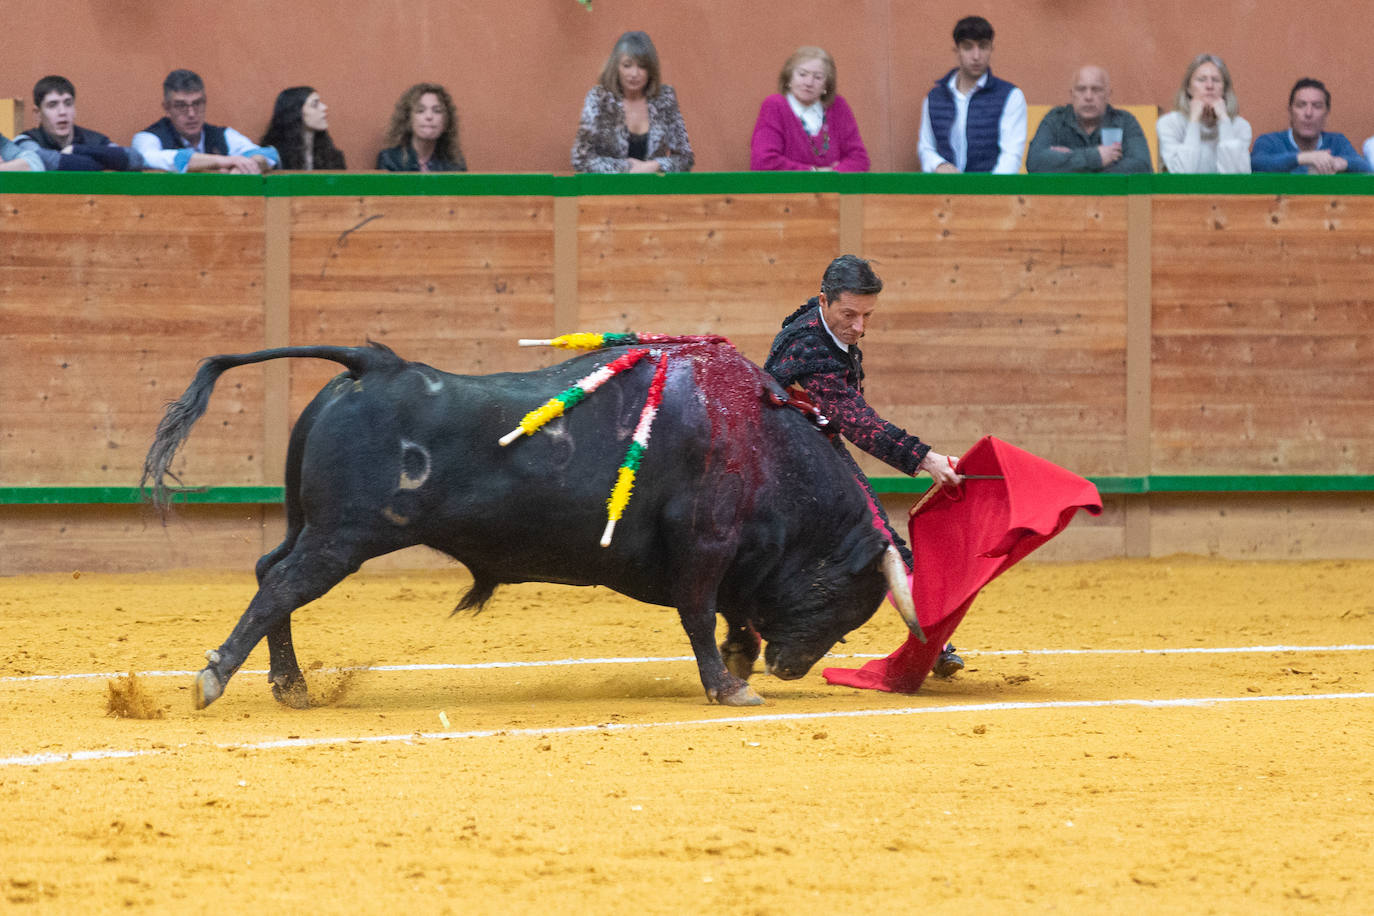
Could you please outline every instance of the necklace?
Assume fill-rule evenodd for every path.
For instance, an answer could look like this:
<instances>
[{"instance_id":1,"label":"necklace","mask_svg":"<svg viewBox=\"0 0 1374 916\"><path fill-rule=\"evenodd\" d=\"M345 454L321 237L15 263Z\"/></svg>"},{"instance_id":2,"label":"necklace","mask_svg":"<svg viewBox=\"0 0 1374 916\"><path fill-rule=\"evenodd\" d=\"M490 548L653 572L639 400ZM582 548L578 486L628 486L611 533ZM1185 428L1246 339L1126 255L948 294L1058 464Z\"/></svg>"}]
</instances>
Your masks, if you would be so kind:
<instances>
[{"instance_id":1,"label":"necklace","mask_svg":"<svg viewBox=\"0 0 1374 916\"><path fill-rule=\"evenodd\" d=\"M809 144L814 157L818 159L822 157L828 150L830 145L830 139L827 127L822 123L821 130L815 138L807 134ZM817 138L821 138L823 142L818 150L816 142Z\"/></svg>"}]
</instances>

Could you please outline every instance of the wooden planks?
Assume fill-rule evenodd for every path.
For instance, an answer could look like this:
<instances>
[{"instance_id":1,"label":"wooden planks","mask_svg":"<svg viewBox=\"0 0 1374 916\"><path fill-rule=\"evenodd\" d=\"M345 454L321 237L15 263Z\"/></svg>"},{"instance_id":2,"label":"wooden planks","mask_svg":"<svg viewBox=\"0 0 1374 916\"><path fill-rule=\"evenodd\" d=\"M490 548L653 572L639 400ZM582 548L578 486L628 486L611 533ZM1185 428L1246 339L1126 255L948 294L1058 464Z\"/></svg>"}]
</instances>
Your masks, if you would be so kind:
<instances>
[{"instance_id":1,"label":"wooden planks","mask_svg":"<svg viewBox=\"0 0 1374 916\"><path fill-rule=\"evenodd\" d=\"M1369 262L1374 252L1374 198L1310 197L1156 198L1153 237L1153 448L1155 473L1358 473L1374 467L1374 310Z\"/></svg>"},{"instance_id":2,"label":"wooden planks","mask_svg":"<svg viewBox=\"0 0 1374 916\"><path fill-rule=\"evenodd\" d=\"M869 196L865 206L864 249L886 281L882 304L865 350L871 402L883 413L946 452L958 454L984 434L996 435L1085 474L1123 474L1126 469L1125 390L1126 198Z\"/></svg>"},{"instance_id":3,"label":"wooden planks","mask_svg":"<svg viewBox=\"0 0 1374 916\"><path fill-rule=\"evenodd\" d=\"M142 506L12 506L0 511L0 577L38 571L144 572L150 569L189 567L250 569L264 550L262 531L268 520L281 515L280 509L255 506L208 506L178 507L165 526L152 509ZM281 536L275 535L267 546L274 546ZM269 527L281 528L278 518Z\"/></svg>"},{"instance_id":4,"label":"wooden planks","mask_svg":"<svg viewBox=\"0 0 1374 916\"><path fill-rule=\"evenodd\" d=\"M533 368L547 361L547 353L517 348L517 338L552 336L554 317L554 198L460 197L388 197L342 198L312 197L293 200L291 247L291 342L360 345L369 337L390 346L406 358L423 361L448 371L473 374ZM297 361L292 367L291 415L296 417L323 383L339 371L338 365Z\"/></svg>"},{"instance_id":5,"label":"wooden planks","mask_svg":"<svg viewBox=\"0 0 1374 916\"><path fill-rule=\"evenodd\" d=\"M762 363L783 318L817 292L825 266L839 253L839 196L834 194L796 195L708 195L581 198L578 234L579 260L578 285L581 329L599 331L641 331L680 334L725 334L748 357Z\"/></svg>"},{"instance_id":6,"label":"wooden planks","mask_svg":"<svg viewBox=\"0 0 1374 916\"><path fill-rule=\"evenodd\" d=\"M5 315L0 331L0 464L6 484L130 484L138 481L144 455L166 402L180 395L202 356L262 346L262 198L6 195L0 211L0 297ZM191 479L208 483L259 484L262 474L262 371L246 368L227 380L174 469L196 468Z\"/></svg>"},{"instance_id":7,"label":"wooden planks","mask_svg":"<svg viewBox=\"0 0 1374 916\"><path fill-rule=\"evenodd\" d=\"M1366 494L1305 494L1186 494L1150 497L1154 556L1182 553L1245 559L1374 559L1374 501Z\"/></svg>"},{"instance_id":8,"label":"wooden planks","mask_svg":"<svg viewBox=\"0 0 1374 916\"><path fill-rule=\"evenodd\" d=\"M951 454L990 432L1087 475L1284 473L1359 474L1374 470L1374 317L1367 264L1374 251L1374 197L942 195L797 193L555 197L256 197L5 194L0 201L0 484L132 485L165 402L181 393L202 356L284 343L360 343L369 336L443 369L476 373L545 366L565 353L515 348L515 339L582 329L725 333L749 356L761 362L782 317L817 291L822 268L846 245L873 259L887 286L866 349L870 399L881 412ZM1289 518L1279 496L1155 497L1116 499L1103 518L1079 523L1054 550L1076 556L1183 550L1249 555L1342 555L1340 529L1368 526L1369 499L1342 495L1293 500ZM119 509L18 507L0 512L0 536L26 563L37 562L46 541L72 543L70 557L124 567L149 554L195 565L255 556L280 537L280 511L189 509L187 535L213 547L169 546L167 532ZM192 485L277 483L286 427L338 366L298 361L274 368L246 367L227 374L175 468ZM1270 508L1280 512L1273 533L1263 529ZM893 473L865 456L869 473Z\"/></svg>"}]
</instances>

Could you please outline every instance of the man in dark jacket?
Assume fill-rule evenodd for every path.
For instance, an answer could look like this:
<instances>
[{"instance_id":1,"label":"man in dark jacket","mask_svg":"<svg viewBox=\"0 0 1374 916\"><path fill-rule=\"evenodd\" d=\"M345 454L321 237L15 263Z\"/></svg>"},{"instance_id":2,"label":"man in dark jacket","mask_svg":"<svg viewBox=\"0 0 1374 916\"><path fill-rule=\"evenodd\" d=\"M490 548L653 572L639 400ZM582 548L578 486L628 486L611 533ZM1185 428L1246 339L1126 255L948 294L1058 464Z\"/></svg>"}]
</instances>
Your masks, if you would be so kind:
<instances>
[{"instance_id":1,"label":"man in dark jacket","mask_svg":"<svg viewBox=\"0 0 1374 916\"><path fill-rule=\"evenodd\" d=\"M163 83L163 118L134 135L132 145L143 157L147 167L172 172L216 172L258 174L277 167L281 157L272 146L261 147L231 127L213 125L205 122L207 95L202 79L193 71L178 69L168 74Z\"/></svg>"},{"instance_id":2,"label":"man in dark jacket","mask_svg":"<svg viewBox=\"0 0 1374 916\"><path fill-rule=\"evenodd\" d=\"M789 315L775 339L764 367L784 387L799 386L838 432L865 451L910 476L925 470L938 486L953 486L959 482L954 459L934 452L916 436L880 417L863 396L863 356L858 344L874 311L883 285L867 261L852 255L843 255L831 262L823 276L820 294ZM865 488L889 535L910 567L911 551L893 527L867 479L838 438L831 437L836 450L848 461L858 482ZM946 678L964 666L951 645L946 647L932 671Z\"/></svg>"},{"instance_id":3,"label":"man in dark jacket","mask_svg":"<svg viewBox=\"0 0 1374 916\"><path fill-rule=\"evenodd\" d=\"M953 35L958 66L943 76L929 92L923 105L918 151L921 171L945 173L974 172L1009 174L1019 173L1026 139L1027 103L1021 90L1009 82L993 76L990 66L994 34L991 24L983 17L969 16L957 22Z\"/></svg>"},{"instance_id":4,"label":"man in dark jacket","mask_svg":"<svg viewBox=\"0 0 1374 916\"><path fill-rule=\"evenodd\" d=\"M16 137L15 142L22 149L35 152L41 159L46 170L83 171L108 169L119 170L137 170L142 168L142 158L136 151L115 145L106 135L76 124L76 91L73 83L61 75L50 75L39 80L33 88L34 110L38 125Z\"/></svg>"}]
</instances>

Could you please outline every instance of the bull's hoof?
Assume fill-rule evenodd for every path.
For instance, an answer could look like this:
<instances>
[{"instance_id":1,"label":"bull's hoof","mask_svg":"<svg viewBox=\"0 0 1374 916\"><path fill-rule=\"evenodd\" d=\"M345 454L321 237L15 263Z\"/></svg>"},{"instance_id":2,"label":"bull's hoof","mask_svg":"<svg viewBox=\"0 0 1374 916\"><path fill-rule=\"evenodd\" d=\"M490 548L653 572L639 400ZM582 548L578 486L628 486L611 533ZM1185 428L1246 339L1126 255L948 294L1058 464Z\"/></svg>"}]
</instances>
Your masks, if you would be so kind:
<instances>
[{"instance_id":1,"label":"bull's hoof","mask_svg":"<svg viewBox=\"0 0 1374 916\"><path fill-rule=\"evenodd\" d=\"M307 709L311 707L310 699L306 684L302 678L292 679L284 677L271 678L271 686L274 698L283 705L295 709Z\"/></svg>"},{"instance_id":2,"label":"bull's hoof","mask_svg":"<svg viewBox=\"0 0 1374 916\"><path fill-rule=\"evenodd\" d=\"M195 709L200 710L205 708L221 696L225 685L213 669L207 667L199 672L195 678L193 688L193 700Z\"/></svg>"},{"instance_id":3,"label":"bull's hoof","mask_svg":"<svg viewBox=\"0 0 1374 916\"><path fill-rule=\"evenodd\" d=\"M739 707L764 705L764 700L747 684L743 684L732 692L722 693L718 691L708 690L708 699L726 706Z\"/></svg>"}]
</instances>

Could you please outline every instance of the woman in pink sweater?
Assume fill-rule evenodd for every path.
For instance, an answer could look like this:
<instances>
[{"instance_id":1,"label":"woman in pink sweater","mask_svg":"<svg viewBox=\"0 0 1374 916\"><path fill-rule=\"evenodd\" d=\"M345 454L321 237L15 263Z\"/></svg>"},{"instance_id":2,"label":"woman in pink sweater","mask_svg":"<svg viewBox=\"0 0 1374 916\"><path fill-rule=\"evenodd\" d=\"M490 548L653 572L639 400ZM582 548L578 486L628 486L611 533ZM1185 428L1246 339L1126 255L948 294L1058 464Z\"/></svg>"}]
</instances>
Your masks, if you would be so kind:
<instances>
[{"instance_id":1,"label":"woman in pink sweater","mask_svg":"<svg viewBox=\"0 0 1374 916\"><path fill-rule=\"evenodd\" d=\"M851 109L842 97L836 94L836 69L832 58L823 48L803 45L789 57L779 76L779 93L764 100L756 122L751 143L751 170L869 171L870 163Z\"/></svg>"}]
</instances>

